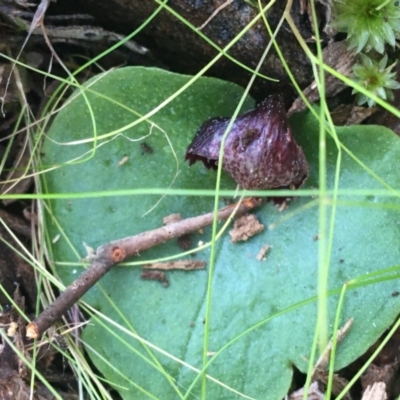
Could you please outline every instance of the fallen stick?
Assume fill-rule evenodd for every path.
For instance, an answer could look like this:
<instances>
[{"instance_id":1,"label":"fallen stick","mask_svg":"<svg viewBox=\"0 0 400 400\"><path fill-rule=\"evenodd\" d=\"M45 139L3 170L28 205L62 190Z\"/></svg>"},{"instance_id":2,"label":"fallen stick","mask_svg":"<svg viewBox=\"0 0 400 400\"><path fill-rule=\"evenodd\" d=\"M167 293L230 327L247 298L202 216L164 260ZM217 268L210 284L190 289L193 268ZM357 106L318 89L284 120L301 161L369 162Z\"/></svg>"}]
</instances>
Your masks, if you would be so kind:
<instances>
[{"instance_id":1,"label":"fallen stick","mask_svg":"<svg viewBox=\"0 0 400 400\"><path fill-rule=\"evenodd\" d=\"M90 266L70 285L60 294L58 298L27 326L26 331L26 337L32 339L38 338L63 315L102 277L114 266L133 256L137 255L142 251L175 238L197 231L202 228L212 224L214 217L214 212L191 218L190 218L133 236L124 238L110 242L97 248L96 252L92 257ZM260 200L253 198L246 198L240 203L227 206L218 211L216 219L221 220L228 219L234 216L241 216L260 204Z\"/></svg>"}]
</instances>

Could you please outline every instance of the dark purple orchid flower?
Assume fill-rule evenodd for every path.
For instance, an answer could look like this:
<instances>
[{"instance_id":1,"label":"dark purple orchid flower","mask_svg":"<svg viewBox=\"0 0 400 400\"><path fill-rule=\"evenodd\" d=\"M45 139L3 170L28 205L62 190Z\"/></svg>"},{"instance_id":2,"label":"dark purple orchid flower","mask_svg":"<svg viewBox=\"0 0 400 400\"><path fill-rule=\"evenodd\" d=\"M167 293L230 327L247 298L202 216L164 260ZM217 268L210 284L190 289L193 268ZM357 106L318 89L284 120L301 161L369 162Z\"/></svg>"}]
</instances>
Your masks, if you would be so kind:
<instances>
[{"instance_id":1,"label":"dark purple orchid flower","mask_svg":"<svg viewBox=\"0 0 400 400\"><path fill-rule=\"evenodd\" d=\"M246 189L267 189L287 187L294 188L300 187L307 178L309 169L308 164L301 147L294 140L287 119L282 99L275 94L267 98L255 109L237 117L226 138L225 142L222 168L232 176L240 186ZM231 118L218 117L209 119L199 129L186 152L185 158L191 165L198 161L202 161L206 167L216 169L222 137Z\"/></svg>"}]
</instances>

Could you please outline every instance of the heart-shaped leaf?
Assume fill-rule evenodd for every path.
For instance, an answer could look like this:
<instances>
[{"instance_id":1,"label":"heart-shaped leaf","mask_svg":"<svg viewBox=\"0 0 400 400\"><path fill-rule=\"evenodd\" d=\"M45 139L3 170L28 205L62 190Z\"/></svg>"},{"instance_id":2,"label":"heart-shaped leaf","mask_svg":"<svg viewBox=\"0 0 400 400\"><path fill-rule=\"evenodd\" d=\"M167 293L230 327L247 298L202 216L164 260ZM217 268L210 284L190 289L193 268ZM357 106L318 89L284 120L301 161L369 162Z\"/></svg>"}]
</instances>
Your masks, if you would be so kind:
<instances>
[{"instance_id":1,"label":"heart-shaped leaf","mask_svg":"<svg viewBox=\"0 0 400 400\"><path fill-rule=\"evenodd\" d=\"M125 399L159 399L197 398L203 390L208 399L239 399L244 395L259 399L281 399L288 391L294 365L303 371L307 369L317 316L319 207L319 199L305 196L291 200L289 208L281 212L270 202L265 202L255 214L268 229L244 243L232 243L226 233L217 242L211 296L207 297L208 270L168 273L169 287L139 279L141 272L136 266L116 266L83 299L108 318L93 317L83 336L93 362ZM42 175L45 193L59 193L59 198L49 201L45 221L49 239L61 238L49 244L57 272L65 284L72 282L81 269L74 264L86 255L83 242L94 248L104 243L161 226L164 216L179 212L184 219L213 210L214 198L204 191L215 189L216 173L198 163L189 168L183 160L186 149L199 126L210 117L232 115L243 92L239 86L211 78L198 78L171 101L156 109L165 100L189 82L191 78L156 69L136 67L120 69L94 78L86 84L85 97L78 91L55 119L42 148L43 168L53 168ZM329 290L339 289L349 280L398 265L400 257L398 212L399 201L381 194L386 187L376 177L395 188L400 187L400 177L396 167L400 154L400 140L390 131L379 126L337 128L343 149L339 172L339 190L346 189L335 204L330 191L325 197L329 221L334 209L334 234L330 241ZM352 316L354 323L336 355L336 369L345 366L364 352L390 324L398 313L400 297L391 296L398 288L398 281L382 279L380 283L357 287L346 294L341 313L342 324ZM310 165L310 175L305 188L318 187L319 124L311 112L292 117L293 135L302 147ZM173 241L142 253L133 261L142 261L180 254L183 250ZM202 368L206 307L211 307L208 336L209 365L206 385L202 387L197 372ZM333 188L338 156L336 143L328 137L326 166L328 187ZM191 248L211 240L211 229L191 236ZM329 329L331 334L338 296L328 298ZM223 172L221 188L235 190L236 183ZM269 243L270 250L265 261L256 260L257 253ZM194 259L208 261L211 253L206 249L195 254ZM181 194L162 196L168 188L183 189ZM155 113L141 123L133 124L138 118L155 109ZM253 101L247 98L243 111L253 108ZM351 194L356 189L366 190L364 195ZM222 353L212 355L229 343ZM79 197L67 193L85 193ZM109 321L119 323L124 331ZM136 335L148 341L142 343Z\"/></svg>"}]
</instances>

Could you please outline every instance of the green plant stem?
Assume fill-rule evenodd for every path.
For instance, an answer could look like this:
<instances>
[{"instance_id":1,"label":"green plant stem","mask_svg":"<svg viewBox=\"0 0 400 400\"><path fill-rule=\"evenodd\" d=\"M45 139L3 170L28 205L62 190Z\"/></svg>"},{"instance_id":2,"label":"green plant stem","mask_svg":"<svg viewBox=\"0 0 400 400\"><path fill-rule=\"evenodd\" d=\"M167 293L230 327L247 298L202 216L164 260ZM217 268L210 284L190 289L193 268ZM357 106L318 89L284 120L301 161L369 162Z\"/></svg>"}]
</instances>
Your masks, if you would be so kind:
<instances>
[{"instance_id":1,"label":"green plant stem","mask_svg":"<svg viewBox=\"0 0 400 400\"><path fill-rule=\"evenodd\" d=\"M318 182L320 191L319 196L319 208L318 261L318 315L316 328L318 332L320 352L324 350L328 341L328 335L327 328L328 324L327 307L327 301L326 296L329 265L329 261L327 258L327 238L326 231L328 202L326 198L327 183L326 180L326 132L324 123L319 123L319 178ZM320 67L318 73L313 63L314 75L320 95L320 121L324 121L327 108L325 96L325 81L324 70ZM318 28L315 32L317 48L317 57L319 61L319 65L323 65L323 58ZM318 26L314 3L311 2L312 17L314 22L314 26Z\"/></svg>"},{"instance_id":2,"label":"green plant stem","mask_svg":"<svg viewBox=\"0 0 400 400\"><path fill-rule=\"evenodd\" d=\"M337 332L338 332L340 325L340 320L341 312L343 308L344 300L347 288L347 284L344 284L339 297L337 309L335 317L334 326L333 331L332 346L330 354L329 367L329 372L328 381L326 389L326 400L330 400L332 392L333 385L334 371L335 359L338 342Z\"/></svg>"},{"instance_id":3,"label":"green plant stem","mask_svg":"<svg viewBox=\"0 0 400 400\"><path fill-rule=\"evenodd\" d=\"M215 218L212 227L212 241L210 259L209 273L207 289L206 310L206 316L205 331L203 349L203 364L202 385L202 399L206 400L206 366L208 362L208 351L209 333L211 314L211 304L212 282L215 260L216 251L215 246L215 238L217 230L217 218ZM217 216L219 200L219 191L221 179L225 140L244 102L245 98L249 92L253 84L257 74L253 74L235 111L222 137L220 148L217 174L216 191L214 206L214 214ZM255 70L259 71L270 49L274 39L282 24L284 19L282 17L279 22L275 31L275 32L263 53ZM265 13L266 9L261 9L260 15ZM273 3L271 2L269 6Z\"/></svg>"},{"instance_id":4,"label":"green plant stem","mask_svg":"<svg viewBox=\"0 0 400 400\"><path fill-rule=\"evenodd\" d=\"M392 1L394 0L387 0L385 1L374 9L378 10L376 11L380 10Z\"/></svg>"}]
</instances>

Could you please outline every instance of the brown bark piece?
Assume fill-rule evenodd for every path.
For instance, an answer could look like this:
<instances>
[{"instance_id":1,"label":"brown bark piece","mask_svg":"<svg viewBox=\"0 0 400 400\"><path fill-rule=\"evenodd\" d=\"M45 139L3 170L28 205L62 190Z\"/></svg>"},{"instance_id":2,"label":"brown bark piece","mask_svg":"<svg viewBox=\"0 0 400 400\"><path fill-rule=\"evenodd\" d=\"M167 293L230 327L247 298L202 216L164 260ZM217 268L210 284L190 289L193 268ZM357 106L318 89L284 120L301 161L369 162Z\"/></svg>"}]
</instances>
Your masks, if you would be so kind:
<instances>
[{"instance_id":1,"label":"brown bark piece","mask_svg":"<svg viewBox=\"0 0 400 400\"><path fill-rule=\"evenodd\" d=\"M11 369L7 366L2 366L1 370L2 372L2 376L0 376L0 395L1 399L7 400L24 399L30 399L30 388L19 376L17 371ZM34 399L38 399L35 395Z\"/></svg>"},{"instance_id":2,"label":"brown bark piece","mask_svg":"<svg viewBox=\"0 0 400 400\"><path fill-rule=\"evenodd\" d=\"M366 371L361 377L361 384L364 390L378 383L381 383L385 385L385 391L387 386L389 389L392 385L393 381L397 376L397 374L399 367L399 363L397 359L394 362L385 364L380 366L373 364L370 365Z\"/></svg>"},{"instance_id":3,"label":"brown bark piece","mask_svg":"<svg viewBox=\"0 0 400 400\"><path fill-rule=\"evenodd\" d=\"M332 394L335 396L339 395L344 389L348 383L346 379L337 374L333 374ZM314 369L313 378L325 385L327 384L329 375L328 371L319 367ZM347 391L342 398L345 400L352 400L351 394Z\"/></svg>"},{"instance_id":4,"label":"brown bark piece","mask_svg":"<svg viewBox=\"0 0 400 400\"><path fill-rule=\"evenodd\" d=\"M377 382L372 385L373 386L368 386L365 391L363 395L362 400L387 400L386 385L382 382Z\"/></svg>"},{"instance_id":5,"label":"brown bark piece","mask_svg":"<svg viewBox=\"0 0 400 400\"><path fill-rule=\"evenodd\" d=\"M318 386L318 381L313 381L315 382L312 382L308 389L307 398L307 400L322 400L324 399L324 395L321 391ZM291 393L288 399L289 400L303 400L304 396L304 387L303 387Z\"/></svg>"},{"instance_id":6,"label":"brown bark piece","mask_svg":"<svg viewBox=\"0 0 400 400\"><path fill-rule=\"evenodd\" d=\"M141 275L141 279L146 280L153 280L158 281L163 284L164 287L168 287L169 286L169 282L167 278L165 273L161 271L143 271Z\"/></svg>"},{"instance_id":7,"label":"brown bark piece","mask_svg":"<svg viewBox=\"0 0 400 400\"><path fill-rule=\"evenodd\" d=\"M356 52L353 50L348 50L348 45L346 41L330 43L323 51L323 57L324 63L335 69L338 72L348 77L351 73L356 56ZM326 97L332 97L342 91L346 86L343 82L332 75L326 73L325 82L325 91ZM318 87L314 80L303 92L303 93L309 101L312 104L320 98ZM300 96L298 97L292 105L287 114L289 116L295 112L303 111L307 108Z\"/></svg>"},{"instance_id":8,"label":"brown bark piece","mask_svg":"<svg viewBox=\"0 0 400 400\"><path fill-rule=\"evenodd\" d=\"M331 353L332 345L332 338L328 344L326 348L317 361L316 365L313 370L312 379L320 382L326 385L327 383L329 374L326 368L328 366ZM332 393L336 396L340 394L349 382L346 379L337 374L333 374L333 380ZM342 341L351 327L354 318L350 318L345 324L345 325L338 330L336 339L338 344ZM345 400L352 400L351 394L348 392L341 397Z\"/></svg>"},{"instance_id":9,"label":"brown bark piece","mask_svg":"<svg viewBox=\"0 0 400 400\"><path fill-rule=\"evenodd\" d=\"M360 379L362 388L364 391L369 386L379 382L386 384L386 391L388 395L388 398L397 398L399 391L399 384L400 380L399 376L400 358L399 350L400 346L400 332L398 329L376 356L372 364L370 364ZM357 362L355 366L356 370L358 368L366 362L381 344L381 339L376 342Z\"/></svg>"},{"instance_id":10,"label":"brown bark piece","mask_svg":"<svg viewBox=\"0 0 400 400\"><path fill-rule=\"evenodd\" d=\"M263 231L265 227L258 221L256 216L252 214L246 214L235 221L233 230L228 231L231 237L231 241L235 243L239 241L247 241L251 237Z\"/></svg>"},{"instance_id":11,"label":"brown bark piece","mask_svg":"<svg viewBox=\"0 0 400 400\"><path fill-rule=\"evenodd\" d=\"M206 262L197 260L177 260L179 261L174 261L163 263L162 262L150 264L143 265L142 269L153 270L191 270L204 269Z\"/></svg>"},{"instance_id":12,"label":"brown bark piece","mask_svg":"<svg viewBox=\"0 0 400 400\"><path fill-rule=\"evenodd\" d=\"M341 126L345 125L351 114L353 108L353 104L339 104L338 106L331 110L330 114L332 119L333 124L336 126Z\"/></svg>"},{"instance_id":13,"label":"brown bark piece","mask_svg":"<svg viewBox=\"0 0 400 400\"><path fill-rule=\"evenodd\" d=\"M362 122L376 113L379 109L378 107L367 107L355 106L352 104L339 104L331 113L332 120L335 126L341 126L345 125L347 126L361 124Z\"/></svg>"},{"instance_id":14,"label":"brown bark piece","mask_svg":"<svg viewBox=\"0 0 400 400\"><path fill-rule=\"evenodd\" d=\"M351 111L351 113L349 117L346 122L347 126L360 124L365 120L378 111L379 107L366 107L354 106Z\"/></svg>"}]
</instances>

